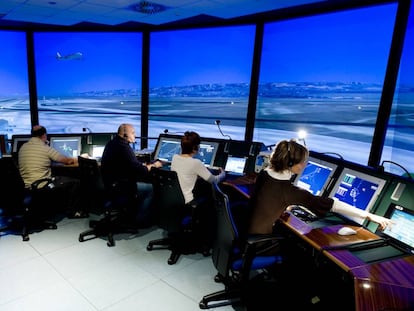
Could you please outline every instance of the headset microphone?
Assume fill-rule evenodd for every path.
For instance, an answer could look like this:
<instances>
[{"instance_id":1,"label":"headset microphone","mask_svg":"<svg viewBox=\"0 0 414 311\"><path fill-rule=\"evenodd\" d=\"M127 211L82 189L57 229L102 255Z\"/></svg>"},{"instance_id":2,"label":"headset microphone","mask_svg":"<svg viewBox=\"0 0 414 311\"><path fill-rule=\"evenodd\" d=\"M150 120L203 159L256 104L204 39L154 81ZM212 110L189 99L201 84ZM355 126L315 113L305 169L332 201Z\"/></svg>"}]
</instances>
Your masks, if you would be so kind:
<instances>
[{"instance_id":1,"label":"headset microphone","mask_svg":"<svg viewBox=\"0 0 414 311\"><path fill-rule=\"evenodd\" d=\"M294 165L293 162L293 161L291 157L291 153L290 146L291 148L290 141L288 141L287 151L288 167L292 167Z\"/></svg>"}]
</instances>

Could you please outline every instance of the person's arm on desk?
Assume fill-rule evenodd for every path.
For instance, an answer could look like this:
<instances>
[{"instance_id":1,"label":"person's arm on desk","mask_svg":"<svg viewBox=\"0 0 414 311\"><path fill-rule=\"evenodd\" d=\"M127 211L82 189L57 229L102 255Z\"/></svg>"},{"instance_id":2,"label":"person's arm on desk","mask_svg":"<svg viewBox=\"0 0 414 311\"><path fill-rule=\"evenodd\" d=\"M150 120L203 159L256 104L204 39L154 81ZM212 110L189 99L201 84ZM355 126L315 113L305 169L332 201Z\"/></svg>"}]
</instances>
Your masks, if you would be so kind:
<instances>
[{"instance_id":1,"label":"person's arm on desk","mask_svg":"<svg viewBox=\"0 0 414 311\"><path fill-rule=\"evenodd\" d=\"M68 165L73 165L78 163L77 158L73 158L64 156L65 155L60 154L56 160L56 162L63 163L61 164Z\"/></svg>"},{"instance_id":2,"label":"person's arm on desk","mask_svg":"<svg viewBox=\"0 0 414 311\"><path fill-rule=\"evenodd\" d=\"M150 171L152 167L153 169L153 167L156 168L160 168L164 165L163 164L160 160L157 160L152 163L148 163L144 165L147 167L148 171Z\"/></svg>"},{"instance_id":3,"label":"person's arm on desk","mask_svg":"<svg viewBox=\"0 0 414 311\"><path fill-rule=\"evenodd\" d=\"M381 229L382 230L383 230L389 225L393 223L390 219L365 211L359 209L342 202L336 199L334 199L333 207L332 207L331 211L340 214L352 217L355 217L363 219L367 218L369 220L379 224Z\"/></svg>"}]
</instances>

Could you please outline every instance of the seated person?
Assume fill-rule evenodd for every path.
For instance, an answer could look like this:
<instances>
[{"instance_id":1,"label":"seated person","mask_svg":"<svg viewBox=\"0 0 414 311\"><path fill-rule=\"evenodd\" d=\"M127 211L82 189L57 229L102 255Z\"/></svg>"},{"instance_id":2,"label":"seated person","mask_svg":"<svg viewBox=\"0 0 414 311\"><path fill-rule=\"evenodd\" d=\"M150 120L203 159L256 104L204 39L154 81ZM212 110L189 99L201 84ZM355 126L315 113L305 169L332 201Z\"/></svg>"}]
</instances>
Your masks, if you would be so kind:
<instances>
[{"instance_id":1,"label":"seated person","mask_svg":"<svg viewBox=\"0 0 414 311\"><path fill-rule=\"evenodd\" d=\"M32 183L37 180L44 178L52 178L52 174L51 167L52 161L62 163L66 165L77 164L77 158L70 158L63 155L48 145L46 128L40 125L37 125L32 128L30 140L21 146L18 155L18 164L20 173L27 188L30 188ZM58 209L67 213L69 218L77 218L88 217L87 213L81 210L80 189L80 182L78 179L66 176L53 176L54 180L54 188L50 189L50 194L49 201L52 206L48 209Z\"/></svg>"},{"instance_id":2,"label":"seated person","mask_svg":"<svg viewBox=\"0 0 414 311\"><path fill-rule=\"evenodd\" d=\"M199 177L210 183L218 183L225 179L225 172L223 168L219 168L220 172L218 175L213 175L204 165L200 159L194 158L198 151L201 140L198 133L187 131L181 139L181 154L177 154L172 157L171 170L176 171L180 185L186 204L190 203L194 198L193 190L197 180Z\"/></svg>"},{"instance_id":3,"label":"seated person","mask_svg":"<svg viewBox=\"0 0 414 311\"><path fill-rule=\"evenodd\" d=\"M381 229L385 229L391 222L389 219L364 211L354 208L345 203L331 198L316 196L307 191L293 185L290 180L294 174L298 174L305 168L309 152L307 148L293 140L284 140L278 143L270 158L269 167L262 171L257 178L254 191L249 202L251 213L249 229L249 234L269 234L273 232L274 225L288 206L293 205L301 205L319 215L323 215L330 211L349 216L364 218L368 219L379 224Z\"/></svg>"},{"instance_id":4,"label":"seated person","mask_svg":"<svg viewBox=\"0 0 414 311\"><path fill-rule=\"evenodd\" d=\"M198 243L204 251L209 250L213 242L214 232L215 211L211 204L209 204L212 191L210 187L204 189L204 184L220 183L225 177L225 172L223 168L219 168L219 175L214 175L208 170L200 159L193 157L197 154L201 140L199 134L188 130L181 139L181 154L177 154L173 156L171 166L171 171L176 171L178 179L185 201L185 209L182 211L183 215L191 215L193 202L197 207L197 218L201 221L197 222L197 227L194 231L194 235Z\"/></svg>"},{"instance_id":5,"label":"seated person","mask_svg":"<svg viewBox=\"0 0 414 311\"><path fill-rule=\"evenodd\" d=\"M135 128L130 124L121 124L118 128L117 135L110 141L106 145L101 160L101 171L104 182L107 185L119 182L124 182L136 184L138 196L139 200L134 221L136 222L137 226L145 227L152 224L152 210L153 188L150 179L150 171L152 167L158 168L162 167L162 162L158 161L150 164L140 162L137 158L130 144L135 142Z\"/></svg>"}]
</instances>

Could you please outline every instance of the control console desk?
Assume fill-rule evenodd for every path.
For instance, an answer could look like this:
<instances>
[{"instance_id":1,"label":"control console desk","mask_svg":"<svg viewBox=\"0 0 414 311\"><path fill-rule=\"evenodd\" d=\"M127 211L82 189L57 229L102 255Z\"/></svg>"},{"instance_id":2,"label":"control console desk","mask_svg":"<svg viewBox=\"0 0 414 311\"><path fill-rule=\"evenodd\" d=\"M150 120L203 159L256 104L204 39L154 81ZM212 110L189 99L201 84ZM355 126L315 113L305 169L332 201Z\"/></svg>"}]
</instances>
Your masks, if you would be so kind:
<instances>
[{"instance_id":1,"label":"control console desk","mask_svg":"<svg viewBox=\"0 0 414 311\"><path fill-rule=\"evenodd\" d=\"M291 235L295 237L300 245L305 248L314 262L321 267L328 266L333 267L340 273L337 273L338 281L344 281L349 283L351 287L349 294L354 298L355 310L367 311L374 310L414 310L414 256L412 255L371 263L367 263L357 257L347 247L351 245L357 245L362 242L371 241L379 241L381 238L365 228L356 226L347 226L352 227L358 232L354 235L342 236L336 232L344 225L338 224L315 228L287 211L283 215L280 223ZM335 273L331 273L334 278Z\"/></svg>"},{"instance_id":2,"label":"control console desk","mask_svg":"<svg viewBox=\"0 0 414 311\"><path fill-rule=\"evenodd\" d=\"M312 278L309 284L321 284L321 292L326 293L345 288L344 292L333 299L336 306L359 311L390 310L414 310L414 254L374 261L368 263L355 255L350 246L356 246L365 243L376 243L382 240L380 236L360 226L350 224L333 214L313 222L304 221L290 212L284 212L276 228L288 237L289 243L299 250L296 254L299 262L306 262L308 267L313 266L314 274L299 275L299 279ZM252 187L254 187L254 177L241 178L239 184L237 179L223 182L223 190L229 193L229 197L238 196L238 199L242 198L249 199ZM339 235L337 230L345 225L352 228L358 233L352 235Z\"/></svg>"}]
</instances>

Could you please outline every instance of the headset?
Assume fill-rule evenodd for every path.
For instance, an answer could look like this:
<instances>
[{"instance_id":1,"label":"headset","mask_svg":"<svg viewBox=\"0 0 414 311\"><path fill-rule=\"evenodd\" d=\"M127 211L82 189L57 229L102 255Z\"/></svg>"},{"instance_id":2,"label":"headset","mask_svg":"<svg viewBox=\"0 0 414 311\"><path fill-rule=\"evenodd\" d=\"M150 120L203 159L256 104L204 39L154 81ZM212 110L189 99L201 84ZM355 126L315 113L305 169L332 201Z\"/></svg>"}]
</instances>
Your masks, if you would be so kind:
<instances>
[{"instance_id":1,"label":"headset","mask_svg":"<svg viewBox=\"0 0 414 311\"><path fill-rule=\"evenodd\" d=\"M126 125L122 125L122 127L123 137L127 139L128 137L126 130Z\"/></svg>"},{"instance_id":2,"label":"headset","mask_svg":"<svg viewBox=\"0 0 414 311\"><path fill-rule=\"evenodd\" d=\"M290 151L291 146L290 141L288 141L287 152L287 164L289 168L293 166L294 165L293 160L291 156L291 149Z\"/></svg>"}]
</instances>

